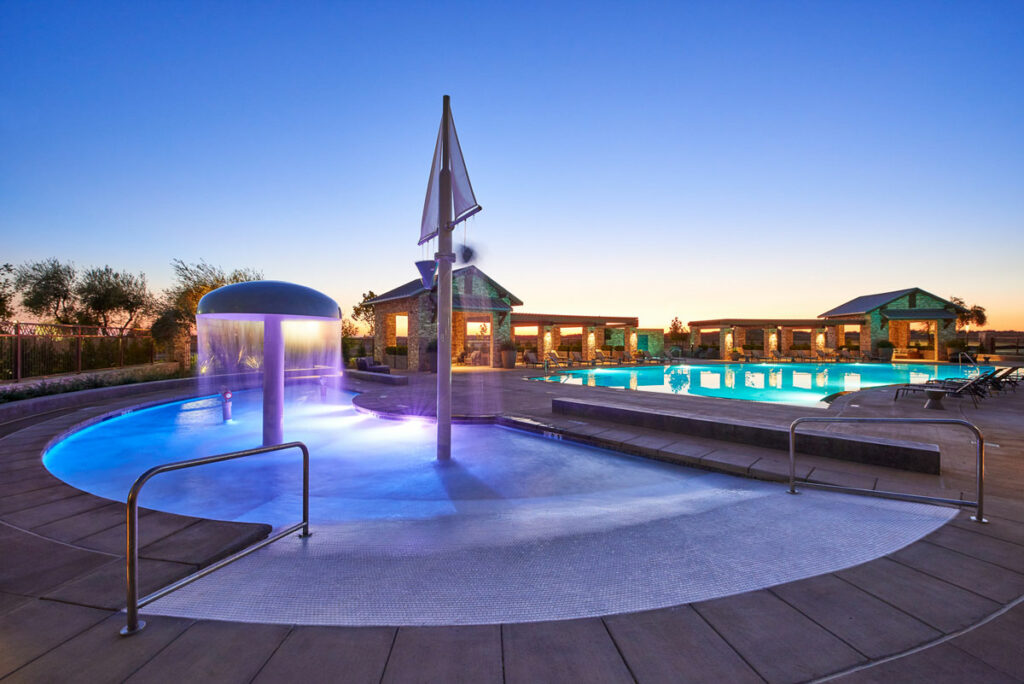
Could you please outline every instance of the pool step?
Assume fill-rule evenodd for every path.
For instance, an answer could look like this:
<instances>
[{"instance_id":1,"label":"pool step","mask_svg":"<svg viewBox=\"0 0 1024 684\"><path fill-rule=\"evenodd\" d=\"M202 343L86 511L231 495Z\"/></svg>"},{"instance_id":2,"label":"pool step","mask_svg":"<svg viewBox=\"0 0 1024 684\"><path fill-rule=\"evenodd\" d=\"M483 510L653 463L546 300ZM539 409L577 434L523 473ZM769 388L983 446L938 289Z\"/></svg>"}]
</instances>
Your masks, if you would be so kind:
<instances>
[{"instance_id":1,"label":"pool step","mask_svg":"<svg viewBox=\"0 0 1024 684\"><path fill-rule=\"evenodd\" d=\"M552 398L552 413L620 423L668 432L789 451L789 428L742 421L721 417L711 418L672 411L644 408L610 402L564 398ZM940 473L940 448L934 444L869 436L854 436L802 428L797 435L796 446L799 453L865 464L936 475Z\"/></svg>"}]
</instances>

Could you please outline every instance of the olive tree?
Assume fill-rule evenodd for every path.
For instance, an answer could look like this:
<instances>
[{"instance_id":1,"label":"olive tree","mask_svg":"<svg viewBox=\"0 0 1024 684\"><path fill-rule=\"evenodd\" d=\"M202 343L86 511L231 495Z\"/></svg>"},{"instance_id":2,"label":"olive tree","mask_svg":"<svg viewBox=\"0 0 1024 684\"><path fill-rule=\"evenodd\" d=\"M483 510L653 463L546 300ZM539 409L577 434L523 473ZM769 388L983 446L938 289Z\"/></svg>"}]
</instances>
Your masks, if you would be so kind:
<instances>
[{"instance_id":1,"label":"olive tree","mask_svg":"<svg viewBox=\"0 0 1024 684\"><path fill-rule=\"evenodd\" d=\"M75 285L76 287L76 267L69 263L65 264L54 258L24 264L16 268L14 286L22 295L22 308L39 317L49 318L58 323L71 324L77 321Z\"/></svg>"}]
</instances>

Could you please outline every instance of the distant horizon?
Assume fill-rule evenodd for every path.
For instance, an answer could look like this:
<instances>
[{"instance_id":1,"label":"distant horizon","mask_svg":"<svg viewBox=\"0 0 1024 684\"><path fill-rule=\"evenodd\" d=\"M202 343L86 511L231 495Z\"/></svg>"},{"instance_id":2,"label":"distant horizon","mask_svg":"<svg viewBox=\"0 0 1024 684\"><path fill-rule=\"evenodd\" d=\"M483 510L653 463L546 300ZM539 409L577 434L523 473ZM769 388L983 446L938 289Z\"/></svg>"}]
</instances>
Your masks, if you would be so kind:
<instances>
[{"instance_id":1,"label":"distant horizon","mask_svg":"<svg viewBox=\"0 0 1024 684\"><path fill-rule=\"evenodd\" d=\"M1024 250L1024 4L1017 2L935 3L610 3L492 6L461 2L307 6L186 3L0 3L0 145L0 227L5 241L0 263L60 259L146 274L156 292L172 283L171 259L261 269L267 278L303 283L335 298L347 314L369 289L379 293L418 277L412 262L430 255L415 243L443 96L449 93L468 170L483 211L457 230L479 253L476 264L537 312L638 317L643 328L722 317L811 317L860 295L912 287L986 307L991 329L1024 330L1024 273L1011 259ZM458 37L439 53L441 32Z\"/></svg>"}]
</instances>

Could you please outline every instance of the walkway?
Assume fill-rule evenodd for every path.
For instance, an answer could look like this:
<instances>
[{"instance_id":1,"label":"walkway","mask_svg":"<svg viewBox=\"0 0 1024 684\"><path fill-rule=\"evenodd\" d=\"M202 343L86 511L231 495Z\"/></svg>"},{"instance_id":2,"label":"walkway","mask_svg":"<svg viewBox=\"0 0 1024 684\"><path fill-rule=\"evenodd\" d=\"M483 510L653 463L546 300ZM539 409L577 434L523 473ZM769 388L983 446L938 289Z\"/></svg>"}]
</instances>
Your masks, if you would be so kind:
<instances>
[{"instance_id":1,"label":"walkway","mask_svg":"<svg viewBox=\"0 0 1024 684\"><path fill-rule=\"evenodd\" d=\"M142 634L120 639L122 507L55 482L38 461L47 442L78 423L121 406L171 398L173 391L93 402L89 408L60 410L0 425L0 644L0 676L3 682L296 681L503 681L508 682L805 681L845 672L844 681L1023 681L1024 605L1024 502L1021 498L1024 392L992 399L976 411L969 404L957 408L980 425L994 445L989 454L988 526L972 523L966 513L922 540L888 556L852 568L762 590L658 610L568 621L437 627L298 627L209 621L153 616ZM786 461L778 452L550 414L551 396L596 396L706 410L684 397L641 397L617 390L553 387L524 381L513 372L457 375L458 410L465 413L514 415L613 445L758 476L778 477ZM146 558L141 574L152 586L201 565L266 532L258 526L211 522L153 513L144 516ZM802 457L802 475L820 471L896 489L938 489L956 495L970 488L970 445L962 436L931 428L930 435L943 446L943 477L916 475ZM429 412L429 395L418 378L406 388L363 386L365 403L379 410ZM853 396L827 411L847 415L922 415L918 401L891 402L891 393L873 389ZM786 421L787 407L758 407L758 420ZM722 410L751 411L731 405Z\"/></svg>"}]
</instances>

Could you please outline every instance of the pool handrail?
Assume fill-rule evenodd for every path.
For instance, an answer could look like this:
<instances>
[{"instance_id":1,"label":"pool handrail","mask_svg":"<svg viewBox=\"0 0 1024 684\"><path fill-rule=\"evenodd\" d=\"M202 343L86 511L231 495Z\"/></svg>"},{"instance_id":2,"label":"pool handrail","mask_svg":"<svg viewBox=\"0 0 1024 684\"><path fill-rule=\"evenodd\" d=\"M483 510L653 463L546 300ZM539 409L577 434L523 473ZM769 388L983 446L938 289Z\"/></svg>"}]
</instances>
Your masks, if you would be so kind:
<instances>
[{"instance_id":1,"label":"pool handrail","mask_svg":"<svg viewBox=\"0 0 1024 684\"><path fill-rule=\"evenodd\" d=\"M296 441L164 464L152 467L137 478L131 488L127 497L126 582L126 625L120 631L121 635L126 636L137 633L143 629L146 623L137 617L140 608L294 532L301 529L300 537L309 537L309 451L304 443ZM142 488L150 479L158 474L250 456L285 450L295 448L301 449L303 463L303 488L302 521L191 574L140 599L138 595L138 499Z\"/></svg>"},{"instance_id":2,"label":"pool handrail","mask_svg":"<svg viewBox=\"0 0 1024 684\"><path fill-rule=\"evenodd\" d=\"M798 494L796 487L796 474L795 441L797 426L803 423L856 423L956 425L969 429L976 436L976 501L910 494L803 481L800 486L865 495L923 503L936 503L977 508L975 514L970 519L981 524L989 522L984 517L984 475L985 445L983 433L976 425L966 420L958 419L894 418L862 417L799 417L791 423L789 430L789 494Z\"/></svg>"}]
</instances>

